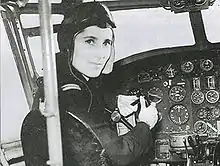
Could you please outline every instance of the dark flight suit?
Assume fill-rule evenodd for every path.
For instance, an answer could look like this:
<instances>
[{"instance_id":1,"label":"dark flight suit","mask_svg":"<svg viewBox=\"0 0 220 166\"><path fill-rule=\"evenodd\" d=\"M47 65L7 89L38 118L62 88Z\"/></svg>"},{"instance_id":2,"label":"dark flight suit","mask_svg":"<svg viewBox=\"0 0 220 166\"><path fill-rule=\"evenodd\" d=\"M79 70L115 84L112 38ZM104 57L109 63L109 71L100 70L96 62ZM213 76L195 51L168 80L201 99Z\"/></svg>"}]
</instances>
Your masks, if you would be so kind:
<instances>
[{"instance_id":1,"label":"dark flight suit","mask_svg":"<svg viewBox=\"0 0 220 166\"><path fill-rule=\"evenodd\" d=\"M111 123L111 114L104 109L106 105L104 94L105 89L102 83L98 85L96 80L92 79L87 82L73 67L71 71L65 66L66 62L61 59L57 60L57 66L62 66L62 69L57 71L58 79L59 105L61 121L61 129L63 150L64 166L94 166L101 165L99 166L116 165L135 165L138 158L148 153L152 143L152 139L151 132L148 125L142 122L138 122L134 128L125 135L119 136L117 134L116 126ZM37 105L26 117L23 123L21 133L21 139L25 158L26 166L45 166L48 159L47 137L46 126L46 118L42 115L38 109L38 104L34 103ZM35 102L39 102L37 98Z\"/></svg>"}]
</instances>

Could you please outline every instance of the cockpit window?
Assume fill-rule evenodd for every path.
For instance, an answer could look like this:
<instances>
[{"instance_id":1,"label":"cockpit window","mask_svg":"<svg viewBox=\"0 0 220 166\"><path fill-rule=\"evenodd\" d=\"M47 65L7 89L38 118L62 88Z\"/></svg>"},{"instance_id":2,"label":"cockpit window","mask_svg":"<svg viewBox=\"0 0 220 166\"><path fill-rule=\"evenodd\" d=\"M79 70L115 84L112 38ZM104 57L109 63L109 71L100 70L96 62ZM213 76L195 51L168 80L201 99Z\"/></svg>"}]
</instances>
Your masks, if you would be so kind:
<instances>
[{"instance_id":1,"label":"cockpit window","mask_svg":"<svg viewBox=\"0 0 220 166\"><path fill-rule=\"evenodd\" d=\"M207 10L203 10L202 13L204 23L207 39L212 43L216 42L220 42L220 22L215 19L220 15L220 0L216 0L216 1L213 6L209 7L211 9ZM217 21L212 21L215 20Z\"/></svg>"},{"instance_id":2,"label":"cockpit window","mask_svg":"<svg viewBox=\"0 0 220 166\"><path fill-rule=\"evenodd\" d=\"M20 16L23 28L27 28L36 27L40 26L40 21L39 14L23 14ZM55 14L53 14L51 18L52 20L52 24L59 24L61 23L63 19L63 15Z\"/></svg>"},{"instance_id":3,"label":"cockpit window","mask_svg":"<svg viewBox=\"0 0 220 166\"><path fill-rule=\"evenodd\" d=\"M116 49L116 61L124 58L136 53L140 52L159 48L191 45L195 44L189 18L188 13L175 14L169 11L167 11L161 8L155 9L145 9L117 11L113 11L113 16L115 20L117 28L115 29L116 37L116 41L115 45ZM41 51L40 36L36 37L32 37L28 38L33 57L36 65L37 70L40 75L42 74L42 55ZM22 15L21 18L24 27L34 27L39 26L39 15L34 15ZM58 24L62 21L63 17L62 15L53 15L52 20L53 24ZM56 42L56 33L54 36L55 49L55 53L59 51L58 46Z\"/></svg>"},{"instance_id":4,"label":"cockpit window","mask_svg":"<svg viewBox=\"0 0 220 166\"><path fill-rule=\"evenodd\" d=\"M116 60L118 60L133 54L140 52L159 48L180 46L191 45L195 44L193 34L191 27L188 13L175 14L170 11L166 11L165 9L159 8L154 9L141 9L135 10L117 11L113 12L113 16L115 20L117 28L116 29Z\"/></svg>"},{"instance_id":5,"label":"cockpit window","mask_svg":"<svg viewBox=\"0 0 220 166\"><path fill-rule=\"evenodd\" d=\"M35 63L36 68L39 75L43 75L43 69L42 71L43 66L42 62L43 60L41 48L41 37L39 36L36 36L32 37L28 37L28 41L33 59ZM22 14L20 18L21 18L21 20L23 28L30 28L39 27L40 25L39 14ZM59 24L61 23L63 19L63 15L53 14L51 18L52 18L52 22L55 26L55 24ZM54 46L54 50L55 52L59 52L56 36L56 34L53 35Z\"/></svg>"},{"instance_id":6,"label":"cockpit window","mask_svg":"<svg viewBox=\"0 0 220 166\"><path fill-rule=\"evenodd\" d=\"M35 65L37 72L40 76L43 76L43 56L41 50L42 50L41 45L41 37L39 36L35 36L37 37L28 38L28 43L29 41L30 48L32 52L32 56L35 63ZM58 43L56 42L57 34L55 34L53 35L54 47L55 45L54 50L55 52L59 52Z\"/></svg>"}]
</instances>

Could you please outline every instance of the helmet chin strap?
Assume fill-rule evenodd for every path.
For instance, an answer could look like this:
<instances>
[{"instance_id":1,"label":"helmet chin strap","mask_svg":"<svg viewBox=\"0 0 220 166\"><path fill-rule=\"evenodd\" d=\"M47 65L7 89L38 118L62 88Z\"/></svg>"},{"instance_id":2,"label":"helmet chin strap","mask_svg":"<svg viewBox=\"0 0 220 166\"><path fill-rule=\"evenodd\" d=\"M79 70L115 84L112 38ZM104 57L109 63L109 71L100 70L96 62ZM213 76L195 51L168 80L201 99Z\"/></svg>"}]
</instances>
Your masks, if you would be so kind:
<instances>
[{"instance_id":1,"label":"helmet chin strap","mask_svg":"<svg viewBox=\"0 0 220 166\"><path fill-rule=\"evenodd\" d=\"M74 45L75 40L76 36L82 31L79 31L75 33L72 38L70 45L68 49L66 49L68 58L68 63L69 67L71 67L73 59Z\"/></svg>"}]
</instances>

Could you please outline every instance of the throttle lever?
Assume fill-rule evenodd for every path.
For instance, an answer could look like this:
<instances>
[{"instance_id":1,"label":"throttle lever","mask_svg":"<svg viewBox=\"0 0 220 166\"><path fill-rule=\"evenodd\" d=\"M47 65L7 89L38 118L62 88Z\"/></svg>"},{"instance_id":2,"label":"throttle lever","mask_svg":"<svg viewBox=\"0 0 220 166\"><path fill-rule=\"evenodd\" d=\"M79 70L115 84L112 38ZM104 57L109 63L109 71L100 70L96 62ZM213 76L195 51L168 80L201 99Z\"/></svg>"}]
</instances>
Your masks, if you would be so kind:
<instances>
[{"instance_id":1,"label":"throttle lever","mask_svg":"<svg viewBox=\"0 0 220 166\"><path fill-rule=\"evenodd\" d=\"M197 152L198 150L197 155L198 159L203 160L204 152L203 154L204 150L203 152L202 142L199 135L196 135L195 138L198 148Z\"/></svg>"},{"instance_id":2,"label":"throttle lever","mask_svg":"<svg viewBox=\"0 0 220 166\"><path fill-rule=\"evenodd\" d=\"M186 140L184 137L183 141L186 152L186 157L187 161L186 166L193 166L192 158L189 154L189 152L186 144Z\"/></svg>"},{"instance_id":3,"label":"throttle lever","mask_svg":"<svg viewBox=\"0 0 220 166\"><path fill-rule=\"evenodd\" d=\"M194 159L197 160L198 159L199 151L198 145L195 139L194 140L192 136L189 136L188 138L188 142L189 144L192 148L194 156Z\"/></svg>"},{"instance_id":4,"label":"throttle lever","mask_svg":"<svg viewBox=\"0 0 220 166\"><path fill-rule=\"evenodd\" d=\"M198 146L201 145L201 141L199 135L196 135L195 138L195 140Z\"/></svg>"},{"instance_id":5,"label":"throttle lever","mask_svg":"<svg viewBox=\"0 0 220 166\"><path fill-rule=\"evenodd\" d=\"M193 140L192 136L188 136L188 143L189 143L191 147L195 147L197 145L195 141Z\"/></svg>"},{"instance_id":6,"label":"throttle lever","mask_svg":"<svg viewBox=\"0 0 220 166\"><path fill-rule=\"evenodd\" d=\"M192 147L194 155L196 155L198 152L198 146L194 139L193 140L192 136L188 136L188 142L191 147Z\"/></svg>"}]
</instances>

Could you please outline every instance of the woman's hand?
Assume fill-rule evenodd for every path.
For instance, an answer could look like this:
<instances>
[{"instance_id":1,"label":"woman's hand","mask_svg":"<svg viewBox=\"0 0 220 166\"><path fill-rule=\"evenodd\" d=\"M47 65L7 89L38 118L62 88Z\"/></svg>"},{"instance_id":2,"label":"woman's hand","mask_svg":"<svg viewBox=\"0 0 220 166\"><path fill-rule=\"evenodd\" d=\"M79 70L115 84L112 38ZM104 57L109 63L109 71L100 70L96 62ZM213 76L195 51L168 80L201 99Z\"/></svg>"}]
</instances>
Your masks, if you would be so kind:
<instances>
[{"instance_id":1,"label":"woman's hand","mask_svg":"<svg viewBox=\"0 0 220 166\"><path fill-rule=\"evenodd\" d=\"M150 129L152 129L156 124L158 120L158 112L156 108L156 103L152 102L148 107L146 107L145 100L143 96L140 96L140 100L141 108L139 115L139 120L140 122L144 122L150 126Z\"/></svg>"}]
</instances>

